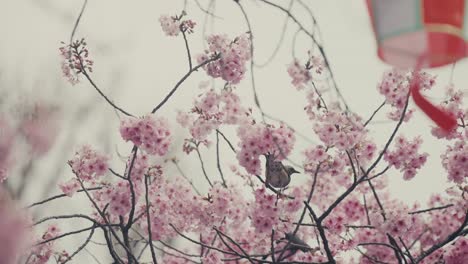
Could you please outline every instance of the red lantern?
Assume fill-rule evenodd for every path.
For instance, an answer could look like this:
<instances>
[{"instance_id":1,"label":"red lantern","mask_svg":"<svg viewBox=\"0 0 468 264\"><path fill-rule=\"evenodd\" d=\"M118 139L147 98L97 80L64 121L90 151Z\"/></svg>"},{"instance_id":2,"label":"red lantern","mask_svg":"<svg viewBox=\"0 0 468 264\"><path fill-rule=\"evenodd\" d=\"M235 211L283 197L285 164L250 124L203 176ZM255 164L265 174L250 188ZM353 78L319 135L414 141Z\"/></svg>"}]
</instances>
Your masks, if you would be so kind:
<instances>
[{"instance_id":1,"label":"red lantern","mask_svg":"<svg viewBox=\"0 0 468 264\"><path fill-rule=\"evenodd\" d=\"M366 0L378 46L378 56L384 61L398 67L437 67L453 63L468 55L468 48L465 40L468 36L468 8L465 8L465 0ZM448 131L456 127L456 121L453 116L437 108L424 98L419 92L419 86L417 80L412 84L411 92L416 104L432 119L441 127Z\"/></svg>"}]
</instances>

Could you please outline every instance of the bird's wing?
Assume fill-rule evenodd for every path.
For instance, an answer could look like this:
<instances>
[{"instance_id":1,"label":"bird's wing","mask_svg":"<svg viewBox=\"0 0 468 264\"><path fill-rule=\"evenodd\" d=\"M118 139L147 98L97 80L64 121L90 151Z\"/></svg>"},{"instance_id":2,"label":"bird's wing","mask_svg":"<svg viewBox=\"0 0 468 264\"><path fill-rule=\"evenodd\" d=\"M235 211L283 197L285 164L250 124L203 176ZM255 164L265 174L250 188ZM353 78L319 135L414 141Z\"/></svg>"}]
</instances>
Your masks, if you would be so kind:
<instances>
[{"instance_id":1,"label":"bird's wing","mask_svg":"<svg viewBox=\"0 0 468 264\"><path fill-rule=\"evenodd\" d=\"M307 243L300 239L296 236L292 236L287 239L291 242L290 246L292 249L296 249L300 250L304 252L308 251L312 249Z\"/></svg>"},{"instance_id":2,"label":"bird's wing","mask_svg":"<svg viewBox=\"0 0 468 264\"><path fill-rule=\"evenodd\" d=\"M289 177L287 177L287 172L285 168L281 162L273 159L275 158L271 156L267 156L266 169L266 182L274 187L283 187L289 183Z\"/></svg>"},{"instance_id":3,"label":"bird's wing","mask_svg":"<svg viewBox=\"0 0 468 264\"><path fill-rule=\"evenodd\" d=\"M268 155L267 154L266 159L265 174L266 182L268 185L271 180L270 165L270 156Z\"/></svg>"}]
</instances>

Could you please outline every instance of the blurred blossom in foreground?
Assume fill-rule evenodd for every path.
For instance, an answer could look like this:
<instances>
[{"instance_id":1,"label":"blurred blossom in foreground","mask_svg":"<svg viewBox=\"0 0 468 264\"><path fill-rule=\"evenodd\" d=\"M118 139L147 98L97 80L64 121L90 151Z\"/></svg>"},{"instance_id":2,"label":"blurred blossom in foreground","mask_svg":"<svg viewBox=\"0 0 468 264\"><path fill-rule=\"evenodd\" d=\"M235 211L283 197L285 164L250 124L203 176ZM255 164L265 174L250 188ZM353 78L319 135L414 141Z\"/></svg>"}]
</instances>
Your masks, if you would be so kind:
<instances>
[{"instance_id":1,"label":"blurred blossom in foreground","mask_svg":"<svg viewBox=\"0 0 468 264\"><path fill-rule=\"evenodd\" d=\"M0 182L6 179L8 173L8 169L11 164L11 157L14 135L14 131L9 121L5 117L0 116Z\"/></svg>"},{"instance_id":2,"label":"blurred blossom in foreground","mask_svg":"<svg viewBox=\"0 0 468 264\"><path fill-rule=\"evenodd\" d=\"M25 118L20 122L19 127L19 131L21 132L31 149L32 153L40 156L48 152L53 145L57 136L58 132L58 123L57 119L58 115L54 108L48 105L44 104L36 104L33 110L29 116L31 118Z\"/></svg>"},{"instance_id":3,"label":"blurred blossom in foreground","mask_svg":"<svg viewBox=\"0 0 468 264\"><path fill-rule=\"evenodd\" d=\"M0 188L0 239L1 243L0 250L0 262L3 264L11 264L18 263L19 257L23 252L26 247L26 240L28 236L28 222L26 216L16 208L5 190Z\"/></svg>"}]
</instances>

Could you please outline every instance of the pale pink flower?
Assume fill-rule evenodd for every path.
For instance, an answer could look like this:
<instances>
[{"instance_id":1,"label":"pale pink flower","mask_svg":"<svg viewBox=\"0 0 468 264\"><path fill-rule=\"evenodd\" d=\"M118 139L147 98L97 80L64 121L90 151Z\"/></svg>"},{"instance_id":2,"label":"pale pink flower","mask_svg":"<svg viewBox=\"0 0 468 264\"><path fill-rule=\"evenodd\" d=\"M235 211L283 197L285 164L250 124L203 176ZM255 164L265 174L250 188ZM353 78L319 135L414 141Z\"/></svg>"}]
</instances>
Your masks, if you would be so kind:
<instances>
[{"instance_id":1,"label":"pale pink flower","mask_svg":"<svg viewBox=\"0 0 468 264\"><path fill-rule=\"evenodd\" d=\"M180 24L181 24L180 20L179 20L174 17L166 15L162 15L161 17L160 15L159 21L161 25L161 27L165 34L169 36L177 36L180 32Z\"/></svg>"},{"instance_id":2,"label":"pale pink flower","mask_svg":"<svg viewBox=\"0 0 468 264\"><path fill-rule=\"evenodd\" d=\"M74 158L69 161L69 163L77 177L84 181L90 181L94 180L98 177L103 176L108 170L108 160L109 158L105 155L101 154L96 151L89 145L83 145L75 154Z\"/></svg>"},{"instance_id":3,"label":"pale pink flower","mask_svg":"<svg viewBox=\"0 0 468 264\"><path fill-rule=\"evenodd\" d=\"M251 42L250 35L246 33L236 38L231 42L226 35L212 35L206 38L209 46L205 53L198 55L197 62L201 63L221 53L221 58L204 66L203 67L207 74L214 78L221 78L231 84L237 84L242 80L246 71L246 62L251 59L250 48Z\"/></svg>"},{"instance_id":4,"label":"pale pink flower","mask_svg":"<svg viewBox=\"0 0 468 264\"><path fill-rule=\"evenodd\" d=\"M414 73L406 70L396 69L396 68L384 73L382 80L378 85L378 89L381 94L385 96L386 102L392 106L393 111L388 113L388 117L392 120L396 121L400 119L408 97L411 82L414 78L418 78L419 85L421 90L427 90L432 88L435 83L435 77L427 73L423 72ZM414 110L408 109L407 113L404 120L406 122L410 119ZM413 77L414 74L418 75L417 77Z\"/></svg>"},{"instance_id":5,"label":"pale pink flower","mask_svg":"<svg viewBox=\"0 0 468 264\"><path fill-rule=\"evenodd\" d=\"M60 54L61 52L62 62L61 66L63 74L72 85L79 83L79 75L86 71L93 72L92 67L94 63L89 57L89 52L86 43L83 37L81 40L77 40L70 44L66 44L62 41L63 46L59 48Z\"/></svg>"},{"instance_id":6,"label":"pale pink flower","mask_svg":"<svg viewBox=\"0 0 468 264\"><path fill-rule=\"evenodd\" d=\"M24 136L27 142L30 146L33 153L37 155L42 155L48 152L54 143L56 139L58 133L58 129L57 114L52 108L45 105L36 105L32 113L26 118L22 120L19 126L19 130Z\"/></svg>"},{"instance_id":7,"label":"pale pink flower","mask_svg":"<svg viewBox=\"0 0 468 264\"><path fill-rule=\"evenodd\" d=\"M260 156L270 154L275 156L278 161L285 159L291 152L295 142L294 132L288 127L282 124L277 128L270 125L260 124L245 123L238 126L237 133L240 139L239 145L240 150L237 154L237 159L239 160L239 164L245 168L250 174L261 174L261 167Z\"/></svg>"},{"instance_id":8,"label":"pale pink flower","mask_svg":"<svg viewBox=\"0 0 468 264\"><path fill-rule=\"evenodd\" d=\"M460 184L465 183L468 176L468 145L466 142L467 138L463 138L455 142L453 146L448 146L446 152L441 155L442 163L443 167L447 170L448 174L448 180Z\"/></svg>"},{"instance_id":9,"label":"pale pink flower","mask_svg":"<svg viewBox=\"0 0 468 264\"><path fill-rule=\"evenodd\" d=\"M400 136L395 140L396 148L392 151L387 151L384 156L384 159L392 166L398 169L404 173L403 177L405 180L409 180L413 178L416 174L417 170L421 168L425 163L427 159L428 155L427 153L418 153L420 147L422 143L422 139L418 137L411 141L407 140L404 136Z\"/></svg>"},{"instance_id":10,"label":"pale pink flower","mask_svg":"<svg viewBox=\"0 0 468 264\"><path fill-rule=\"evenodd\" d=\"M287 71L289 75L292 79L291 83L299 90L304 88L304 87L311 79L311 75L309 71L305 66L306 65L301 65L299 61L296 58L288 67Z\"/></svg>"},{"instance_id":11,"label":"pale pink flower","mask_svg":"<svg viewBox=\"0 0 468 264\"><path fill-rule=\"evenodd\" d=\"M162 156L166 154L169 148L171 141L171 133L168 122L164 117L157 118L151 114L140 118L132 117L128 117L122 120L120 126L120 134L125 141L130 141L145 151L149 154Z\"/></svg>"},{"instance_id":12,"label":"pale pink flower","mask_svg":"<svg viewBox=\"0 0 468 264\"><path fill-rule=\"evenodd\" d=\"M18 263L20 257L26 248L29 234L28 226L30 224L25 215L13 205L5 190L0 188L0 238L1 243L0 252L1 264L13 264Z\"/></svg>"},{"instance_id":13,"label":"pale pink flower","mask_svg":"<svg viewBox=\"0 0 468 264\"><path fill-rule=\"evenodd\" d=\"M69 197L72 197L81 187L79 181L75 178L73 178L68 181L64 183L61 183L60 182L59 187L63 193Z\"/></svg>"},{"instance_id":14,"label":"pale pink flower","mask_svg":"<svg viewBox=\"0 0 468 264\"><path fill-rule=\"evenodd\" d=\"M14 131L9 121L5 117L0 116L0 183L6 179L8 175L8 170L12 163L12 156L14 140L15 136Z\"/></svg>"}]
</instances>

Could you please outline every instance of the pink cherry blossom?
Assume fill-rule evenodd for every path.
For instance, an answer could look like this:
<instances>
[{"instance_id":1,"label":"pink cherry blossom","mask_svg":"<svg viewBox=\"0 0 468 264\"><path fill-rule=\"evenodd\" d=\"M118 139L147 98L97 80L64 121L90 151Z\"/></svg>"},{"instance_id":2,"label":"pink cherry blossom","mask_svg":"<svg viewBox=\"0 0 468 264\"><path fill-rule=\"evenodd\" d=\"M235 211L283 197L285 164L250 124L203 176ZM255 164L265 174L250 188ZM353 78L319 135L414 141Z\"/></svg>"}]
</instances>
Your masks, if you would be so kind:
<instances>
[{"instance_id":1,"label":"pink cherry blossom","mask_svg":"<svg viewBox=\"0 0 468 264\"><path fill-rule=\"evenodd\" d=\"M448 180L454 182L458 184L466 183L466 180L468 176L468 146L466 143L467 138L463 137L462 139L455 142L453 146L448 146L446 152L441 155L442 163L443 167L447 170L448 174Z\"/></svg>"},{"instance_id":2,"label":"pink cherry blossom","mask_svg":"<svg viewBox=\"0 0 468 264\"><path fill-rule=\"evenodd\" d=\"M425 90L431 89L435 82L435 77L425 72L416 73L418 77L413 77L413 73L406 70L401 70L396 68L384 73L382 80L378 85L378 89L381 94L385 96L386 102L392 106L393 110L392 112L388 113L388 117L392 120L399 120L407 100L409 94L410 84L413 78L418 78L420 89ZM408 108L408 110L403 121L408 121L411 117L414 110Z\"/></svg>"},{"instance_id":3,"label":"pink cherry blossom","mask_svg":"<svg viewBox=\"0 0 468 264\"><path fill-rule=\"evenodd\" d=\"M178 36L181 31L183 32L192 33L196 24L194 21L188 19L184 20L183 19L183 18L186 14L184 10L180 16L175 16L161 15L159 19L160 24L163 31L167 36Z\"/></svg>"},{"instance_id":4,"label":"pink cherry blossom","mask_svg":"<svg viewBox=\"0 0 468 264\"><path fill-rule=\"evenodd\" d=\"M120 134L125 141L130 141L145 151L149 154L162 156L166 154L169 148L171 140L171 133L168 121L164 118L158 118L153 115L147 115L141 118L129 117L121 121L120 130Z\"/></svg>"},{"instance_id":5,"label":"pink cherry blossom","mask_svg":"<svg viewBox=\"0 0 468 264\"><path fill-rule=\"evenodd\" d=\"M15 135L14 134L14 130L11 125L9 121L4 117L0 116L0 183L6 179L8 175L8 170L12 163L12 155L14 139Z\"/></svg>"},{"instance_id":6,"label":"pink cherry blossom","mask_svg":"<svg viewBox=\"0 0 468 264\"><path fill-rule=\"evenodd\" d=\"M180 32L180 26L181 22L177 18L170 16L166 15L162 15L161 17L160 15L159 21L161 25L161 27L165 34L169 36L177 36Z\"/></svg>"},{"instance_id":7,"label":"pink cherry blossom","mask_svg":"<svg viewBox=\"0 0 468 264\"><path fill-rule=\"evenodd\" d=\"M74 172L81 180L86 181L90 181L94 180L98 177L102 176L107 173L108 169L108 159L109 159L106 155L99 153L95 150L89 145L84 145L76 151L73 159L68 162L72 168Z\"/></svg>"},{"instance_id":8,"label":"pink cherry blossom","mask_svg":"<svg viewBox=\"0 0 468 264\"><path fill-rule=\"evenodd\" d=\"M389 151L384 155L384 159L391 165L403 172L404 172L403 178L406 180L412 179L416 174L417 170L421 168L425 163L427 159L428 155L427 153L418 153L420 147L422 143L422 139L418 137L410 141L403 136L399 136L395 142L396 146L393 151Z\"/></svg>"},{"instance_id":9,"label":"pink cherry blossom","mask_svg":"<svg viewBox=\"0 0 468 264\"><path fill-rule=\"evenodd\" d=\"M464 237L460 237L460 238L456 240L453 244L449 245L445 250L444 256L443 258L445 262L445 263L450 264L467 263L468 261L468 239Z\"/></svg>"},{"instance_id":10,"label":"pink cherry blossom","mask_svg":"<svg viewBox=\"0 0 468 264\"><path fill-rule=\"evenodd\" d=\"M79 181L75 178L73 178L68 181L63 183L59 183L59 187L63 193L67 195L68 197L72 197L81 187Z\"/></svg>"},{"instance_id":11,"label":"pink cherry blossom","mask_svg":"<svg viewBox=\"0 0 468 264\"><path fill-rule=\"evenodd\" d=\"M312 79L312 75L310 71L314 69L316 74L321 74L324 68L324 61L319 57L311 55L311 51L308 51L309 57L306 63L302 64L298 59L294 59L292 63L288 67L287 71L289 75L292 79L291 83L299 90L303 89L308 82Z\"/></svg>"},{"instance_id":12,"label":"pink cherry blossom","mask_svg":"<svg viewBox=\"0 0 468 264\"><path fill-rule=\"evenodd\" d=\"M207 255L202 258L203 263L209 264L213 264L222 263L222 260L224 257L222 253L218 251L212 250L210 250Z\"/></svg>"},{"instance_id":13,"label":"pink cherry blossom","mask_svg":"<svg viewBox=\"0 0 468 264\"><path fill-rule=\"evenodd\" d=\"M305 84L311 80L311 75L309 71L306 67L306 66L300 64L300 63L296 58L288 67L287 71L291 78L292 78L292 82L291 82L298 90L303 89Z\"/></svg>"},{"instance_id":14,"label":"pink cherry blossom","mask_svg":"<svg viewBox=\"0 0 468 264\"><path fill-rule=\"evenodd\" d=\"M233 84L237 84L243 79L246 69L245 63L251 58L250 49L250 35L246 33L237 37L232 41L225 35L212 35L207 37L208 47L204 54L200 54L197 59L198 63L201 63L213 57L217 54L221 54L221 58L219 60L209 63L203 67L207 74L214 78L221 78L227 82Z\"/></svg>"},{"instance_id":15,"label":"pink cherry blossom","mask_svg":"<svg viewBox=\"0 0 468 264\"><path fill-rule=\"evenodd\" d=\"M361 118L355 115L349 115L348 113L337 110L331 110L319 116L317 121L314 125L314 130L324 144L328 147L335 147L341 150L349 149L355 146L365 137L366 131L363 125Z\"/></svg>"},{"instance_id":16,"label":"pink cherry blossom","mask_svg":"<svg viewBox=\"0 0 468 264\"><path fill-rule=\"evenodd\" d=\"M26 140L31 147L32 152L38 155L44 155L51 148L55 141L58 133L58 127L57 114L52 108L42 104L37 104L34 108L33 112L31 113L30 118L26 118L22 120L19 126L19 130L24 136Z\"/></svg>"},{"instance_id":17,"label":"pink cherry blossom","mask_svg":"<svg viewBox=\"0 0 468 264\"><path fill-rule=\"evenodd\" d=\"M439 108L444 109L447 113L451 113L454 117L462 123L466 123L468 120L468 109L463 109L463 101L464 95L463 91L456 89L453 84L446 87L446 91L447 99L442 102L439 106ZM459 129L455 129L451 131L446 131L438 127L433 127L431 131L434 136L438 138L444 138L450 140L458 138L463 134Z\"/></svg>"},{"instance_id":18,"label":"pink cherry blossom","mask_svg":"<svg viewBox=\"0 0 468 264\"><path fill-rule=\"evenodd\" d=\"M0 188L0 237L1 245L0 249L1 263L10 264L18 263L20 257L26 248L29 231L28 225L30 225L24 213L17 209L3 188Z\"/></svg>"},{"instance_id":19,"label":"pink cherry blossom","mask_svg":"<svg viewBox=\"0 0 468 264\"><path fill-rule=\"evenodd\" d=\"M239 123L247 117L247 110L240 104L240 100L239 98L232 89L224 89L220 92L216 92L213 88L204 94L200 95L198 100L195 101L191 113L185 113L179 112L177 119L180 124L185 127L188 127L193 138L198 141L204 141L215 129L219 128L222 124L227 125Z\"/></svg>"},{"instance_id":20,"label":"pink cherry blossom","mask_svg":"<svg viewBox=\"0 0 468 264\"><path fill-rule=\"evenodd\" d=\"M83 37L81 40L77 40L72 43L68 44L62 42L63 46L59 49L63 61L61 65L62 71L63 74L72 85L79 83L79 75L85 71L93 72L92 65L93 67L94 63L89 57L89 52L86 43Z\"/></svg>"},{"instance_id":21,"label":"pink cherry blossom","mask_svg":"<svg viewBox=\"0 0 468 264\"><path fill-rule=\"evenodd\" d=\"M244 167L250 174L261 174L261 169L260 156L263 155L271 154L277 157L276 160L280 161L286 158L292 150L295 142L294 132L282 123L278 128L270 125L255 123L248 123L246 122L238 127L237 132L240 139L239 145L240 150L237 155L240 165Z\"/></svg>"},{"instance_id":22,"label":"pink cherry blossom","mask_svg":"<svg viewBox=\"0 0 468 264\"><path fill-rule=\"evenodd\" d=\"M56 244L56 240L48 241L50 242L45 242L58 236L62 233L61 229L55 224L51 224L39 239L37 239L37 245L33 247L30 253L31 257L30 262L37 264L44 264L48 263L51 258L56 255L62 255L62 252L55 252L54 245ZM46 243L39 243L44 242Z\"/></svg>"}]
</instances>

